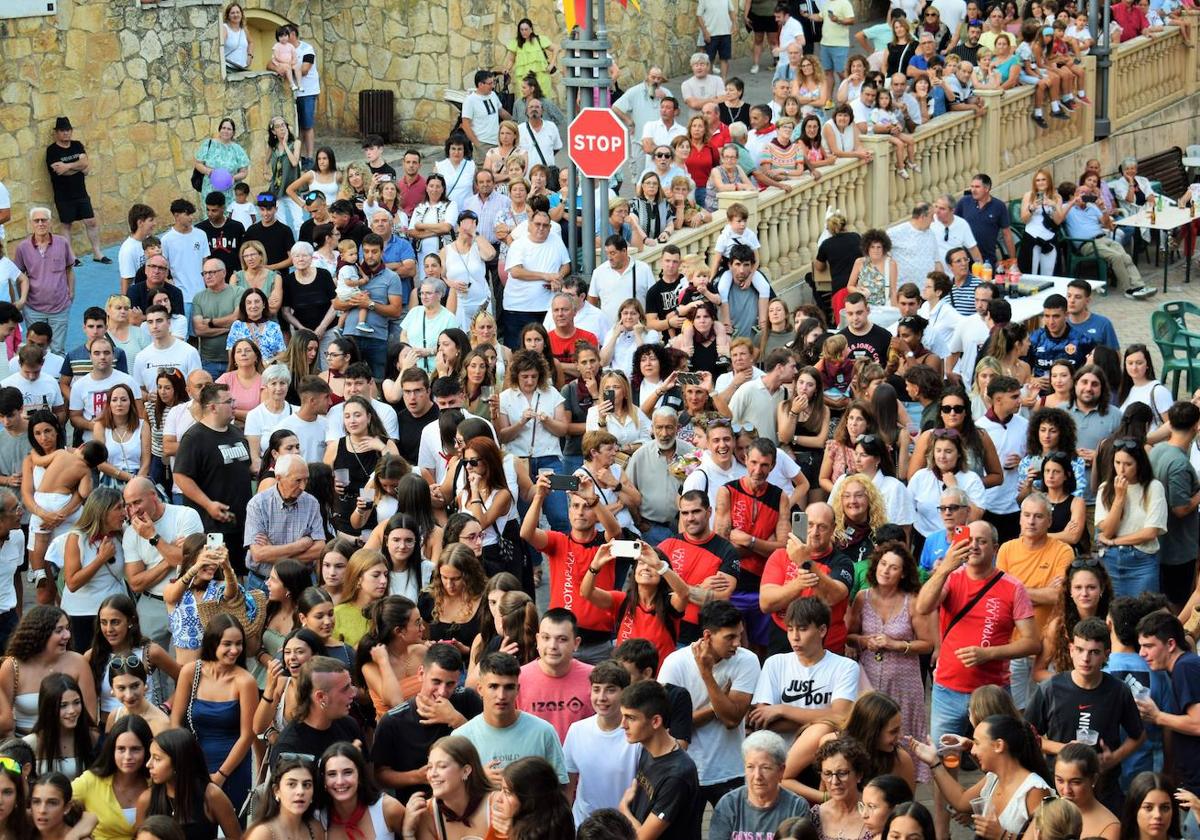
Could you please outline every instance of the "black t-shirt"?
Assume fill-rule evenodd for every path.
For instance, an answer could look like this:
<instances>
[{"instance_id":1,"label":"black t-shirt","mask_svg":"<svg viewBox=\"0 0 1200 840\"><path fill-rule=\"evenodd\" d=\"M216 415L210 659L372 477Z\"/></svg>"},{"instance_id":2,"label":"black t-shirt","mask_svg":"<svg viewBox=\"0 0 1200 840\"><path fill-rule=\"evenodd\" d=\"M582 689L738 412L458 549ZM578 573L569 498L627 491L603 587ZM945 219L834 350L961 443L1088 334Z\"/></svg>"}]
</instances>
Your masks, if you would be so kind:
<instances>
[{"instance_id":1,"label":"black t-shirt","mask_svg":"<svg viewBox=\"0 0 1200 840\"><path fill-rule=\"evenodd\" d=\"M670 709L667 731L675 738L690 743L693 737L693 707L690 693L684 688L671 684L663 683L663 687L666 692Z\"/></svg>"},{"instance_id":2,"label":"black t-shirt","mask_svg":"<svg viewBox=\"0 0 1200 840\"><path fill-rule=\"evenodd\" d=\"M132 308L140 309L144 313L148 306L151 305L153 296L161 291L165 291L170 301L172 314L184 314L184 302L181 290L172 283L167 283L152 292L144 281L135 281L129 287L127 293ZM139 272L144 271L144 267L139 269Z\"/></svg>"},{"instance_id":3,"label":"black t-shirt","mask_svg":"<svg viewBox=\"0 0 1200 840\"><path fill-rule=\"evenodd\" d=\"M567 384L560 390L565 401L569 414L569 423L586 423L588 411L595 403L591 393L585 390L578 379ZM563 455L582 456L581 443L583 435L567 435L562 438Z\"/></svg>"},{"instance_id":4,"label":"black t-shirt","mask_svg":"<svg viewBox=\"0 0 1200 840\"><path fill-rule=\"evenodd\" d=\"M273 265L288 259L290 248L296 243L291 229L285 224L277 220L269 226L265 225L261 221L253 224L245 233L243 241L257 241L262 244L266 252L268 264Z\"/></svg>"},{"instance_id":5,"label":"black t-shirt","mask_svg":"<svg viewBox=\"0 0 1200 840\"><path fill-rule=\"evenodd\" d=\"M332 220L328 220L324 223L318 223L313 218L309 218L302 223L299 229L299 236L298 241L310 243L315 248L319 248L321 243L316 242L313 235L315 228L320 224L332 224Z\"/></svg>"},{"instance_id":6,"label":"black t-shirt","mask_svg":"<svg viewBox=\"0 0 1200 840\"><path fill-rule=\"evenodd\" d=\"M856 360L867 358L881 365L886 367L888 355L888 350L892 337L886 329L872 323L871 329L866 334L861 336L851 333L848 326L838 331L838 334L845 336L847 340L850 353L849 358Z\"/></svg>"},{"instance_id":7,"label":"black t-shirt","mask_svg":"<svg viewBox=\"0 0 1200 840\"><path fill-rule=\"evenodd\" d=\"M399 437L397 443L400 454L411 464L417 464L421 434L427 425L438 420L440 412L436 405L432 404L428 411L419 417L413 417L407 407L402 402L396 407L399 430Z\"/></svg>"},{"instance_id":8,"label":"black t-shirt","mask_svg":"<svg viewBox=\"0 0 1200 840\"><path fill-rule=\"evenodd\" d=\"M389 176L392 181L397 180L397 171L389 164L385 162L378 167L374 167L369 164L367 164L372 176L381 174Z\"/></svg>"},{"instance_id":9,"label":"black t-shirt","mask_svg":"<svg viewBox=\"0 0 1200 840\"><path fill-rule=\"evenodd\" d=\"M733 108L724 103L719 103L719 117L722 124L728 126L735 122L740 122L748 126L750 123L750 105L744 102L739 107Z\"/></svg>"},{"instance_id":10,"label":"black t-shirt","mask_svg":"<svg viewBox=\"0 0 1200 840\"><path fill-rule=\"evenodd\" d=\"M421 768L427 763L429 750L435 740L453 733L452 727L444 724L422 724L414 698L399 705L380 718L374 737L371 759L376 767L385 767L398 772L405 772ZM482 713L482 701L475 691L459 686L448 699L455 710L469 720ZM395 794L401 802L407 802L413 793L422 792L427 794L431 791L427 785L396 789Z\"/></svg>"},{"instance_id":11,"label":"black t-shirt","mask_svg":"<svg viewBox=\"0 0 1200 840\"><path fill-rule=\"evenodd\" d=\"M340 231L339 239L349 239L354 241L361 249L363 238L372 231L364 224L356 219L351 222L345 231Z\"/></svg>"},{"instance_id":12,"label":"black t-shirt","mask_svg":"<svg viewBox=\"0 0 1200 840\"><path fill-rule=\"evenodd\" d=\"M673 283L666 283L660 276L659 280L649 288L646 297L646 304L645 308L648 315L654 315L659 318L665 319L667 315L676 311L678 307L680 287L683 280L682 275ZM668 333L673 334L674 330L668 330Z\"/></svg>"},{"instance_id":13,"label":"black t-shirt","mask_svg":"<svg viewBox=\"0 0 1200 840\"><path fill-rule=\"evenodd\" d=\"M294 317L306 328L312 330L316 328L327 314L332 301L336 295L336 286L332 277L326 269L317 267L315 279L308 283L300 283L291 272L283 277L283 305L292 309Z\"/></svg>"},{"instance_id":14,"label":"black t-shirt","mask_svg":"<svg viewBox=\"0 0 1200 840\"><path fill-rule=\"evenodd\" d=\"M1076 740L1078 730L1089 729L1097 731L1102 742L1111 750L1123 743L1122 730L1127 738L1136 739L1145 731L1129 686L1116 677L1104 672L1098 687L1089 690L1078 686L1069 672L1055 675L1035 692L1025 712L1026 719L1042 736L1064 743ZM1113 791L1120 778L1121 768L1119 764L1101 775L1101 782L1096 792L1100 795Z\"/></svg>"},{"instance_id":15,"label":"black t-shirt","mask_svg":"<svg viewBox=\"0 0 1200 840\"><path fill-rule=\"evenodd\" d=\"M251 478L249 445L243 433L231 424L225 432L219 432L202 423L195 423L180 439L174 467L175 473L188 476L213 500L226 504L236 517L233 522L215 522L208 513L190 500L186 503L199 512L206 531L217 531L236 536L236 545L241 545L243 535L241 531L246 509L251 497Z\"/></svg>"},{"instance_id":16,"label":"black t-shirt","mask_svg":"<svg viewBox=\"0 0 1200 840\"><path fill-rule=\"evenodd\" d=\"M656 759L646 750L642 750L635 778L635 793L629 809L639 821L644 822L652 813L668 825L659 836L660 840L692 840L701 836L701 821L704 807L697 807L699 790L698 775L694 760L683 749L675 749Z\"/></svg>"},{"instance_id":17,"label":"black t-shirt","mask_svg":"<svg viewBox=\"0 0 1200 840\"><path fill-rule=\"evenodd\" d=\"M858 233L850 231L831 236L822 242L818 248L816 259L828 265L831 279L831 291L836 292L846 288L855 261L862 255L861 238Z\"/></svg>"},{"instance_id":18,"label":"black t-shirt","mask_svg":"<svg viewBox=\"0 0 1200 840\"><path fill-rule=\"evenodd\" d=\"M59 162L67 164L74 164L86 153L83 144L73 139L65 149L57 143L50 144L46 151L46 164L50 174L50 179L55 202L87 198L84 172L78 172L67 175L57 175L50 168L51 164Z\"/></svg>"},{"instance_id":19,"label":"black t-shirt","mask_svg":"<svg viewBox=\"0 0 1200 840\"><path fill-rule=\"evenodd\" d=\"M289 753L312 757L314 764L329 747L336 743L363 740L362 731L357 722L349 717L334 720L328 729L318 730L301 721L294 721L286 726L271 749L268 765L273 769L282 754Z\"/></svg>"},{"instance_id":20,"label":"black t-shirt","mask_svg":"<svg viewBox=\"0 0 1200 840\"><path fill-rule=\"evenodd\" d=\"M204 232L208 239L211 256L221 259L227 269L229 276L241 268L238 251L246 233L244 225L240 222L233 219L227 219L221 227L217 228L206 218L195 226Z\"/></svg>"}]
</instances>

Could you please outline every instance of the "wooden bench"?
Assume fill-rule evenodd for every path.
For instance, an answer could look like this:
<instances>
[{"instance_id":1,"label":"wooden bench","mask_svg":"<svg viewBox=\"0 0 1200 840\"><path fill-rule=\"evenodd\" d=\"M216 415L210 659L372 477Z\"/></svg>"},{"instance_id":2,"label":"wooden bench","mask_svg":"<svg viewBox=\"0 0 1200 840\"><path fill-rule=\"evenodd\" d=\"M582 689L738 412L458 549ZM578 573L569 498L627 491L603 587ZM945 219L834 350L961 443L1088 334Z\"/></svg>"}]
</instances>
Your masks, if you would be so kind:
<instances>
[{"instance_id":1,"label":"wooden bench","mask_svg":"<svg viewBox=\"0 0 1200 840\"><path fill-rule=\"evenodd\" d=\"M1190 182L1187 172L1182 163L1183 153L1182 149L1176 146L1142 159L1138 159L1138 174L1153 182L1157 182L1162 195L1177 200L1186 190Z\"/></svg>"}]
</instances>

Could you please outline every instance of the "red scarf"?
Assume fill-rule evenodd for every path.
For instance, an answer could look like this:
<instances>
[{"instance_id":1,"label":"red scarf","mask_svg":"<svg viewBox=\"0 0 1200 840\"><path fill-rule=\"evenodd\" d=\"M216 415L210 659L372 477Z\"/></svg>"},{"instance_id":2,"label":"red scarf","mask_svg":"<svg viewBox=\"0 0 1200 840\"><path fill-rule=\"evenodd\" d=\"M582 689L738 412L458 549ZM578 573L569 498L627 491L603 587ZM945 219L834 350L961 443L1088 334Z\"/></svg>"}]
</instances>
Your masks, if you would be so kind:
<instances>
[{"instance_id":1,"label":"red scarf","mask_svg":"<svg viewBox=\"0 0 1200 840\"><path fill-rule=\"evenodd\" d=\"M366 812L366 806L360 802L347 818L341 818L334 807L330 809L330 819L331 825L343 828L349 840L365 840L365 834L359 827L359 823Z\"/></svg>"}]
</instances>

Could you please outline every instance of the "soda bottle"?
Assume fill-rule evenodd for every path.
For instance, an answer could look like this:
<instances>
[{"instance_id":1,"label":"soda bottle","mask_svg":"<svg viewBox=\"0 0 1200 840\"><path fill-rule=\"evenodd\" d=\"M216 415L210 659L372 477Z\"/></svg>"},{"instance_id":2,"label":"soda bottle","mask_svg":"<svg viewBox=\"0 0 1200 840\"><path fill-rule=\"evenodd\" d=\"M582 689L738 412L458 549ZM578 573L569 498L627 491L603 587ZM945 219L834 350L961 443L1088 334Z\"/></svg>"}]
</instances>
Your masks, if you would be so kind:
<instances>
[{"instance_id":1,"label":"soda bottle","mask_svg":"<svg viewBox=\"0 0 1200 840\"><path fill-rule=\"evenodd\" d=\"M1009 297L1016 298L1019 292L1020 272L1015 264L1010 267L1008 274L1008 279Z\"/></svg>"}]
</instances>

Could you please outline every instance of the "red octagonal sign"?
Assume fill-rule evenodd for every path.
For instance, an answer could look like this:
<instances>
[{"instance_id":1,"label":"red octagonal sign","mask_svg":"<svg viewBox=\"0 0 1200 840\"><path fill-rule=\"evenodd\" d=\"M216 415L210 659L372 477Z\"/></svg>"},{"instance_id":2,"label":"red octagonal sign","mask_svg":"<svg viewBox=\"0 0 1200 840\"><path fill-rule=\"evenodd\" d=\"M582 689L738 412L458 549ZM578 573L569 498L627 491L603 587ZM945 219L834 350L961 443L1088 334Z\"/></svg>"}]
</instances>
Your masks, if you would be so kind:
<instances>
[{"instance_id":1,"label":"red octagonal sign","mask_svg":"<svg viewBox=\"0 0 1200 840\"><path fill-rule=\"evenodd\" d=\"M628 153L627 129L624 123L608 109L589 107L583 109L568 127L568 156L586 178L609 179L626 160Z\"/></svg>"}]
</instances>

